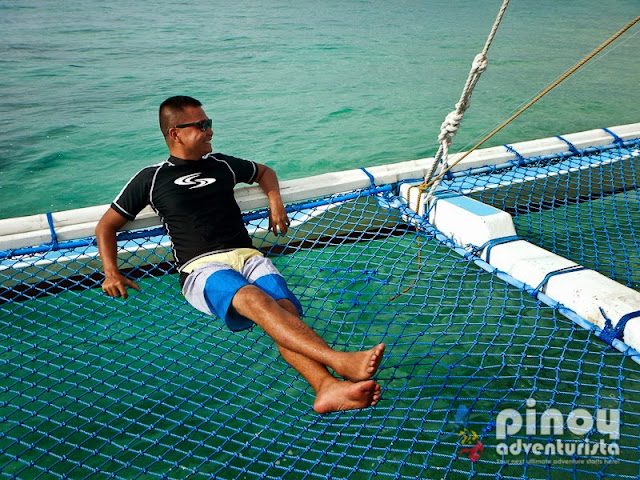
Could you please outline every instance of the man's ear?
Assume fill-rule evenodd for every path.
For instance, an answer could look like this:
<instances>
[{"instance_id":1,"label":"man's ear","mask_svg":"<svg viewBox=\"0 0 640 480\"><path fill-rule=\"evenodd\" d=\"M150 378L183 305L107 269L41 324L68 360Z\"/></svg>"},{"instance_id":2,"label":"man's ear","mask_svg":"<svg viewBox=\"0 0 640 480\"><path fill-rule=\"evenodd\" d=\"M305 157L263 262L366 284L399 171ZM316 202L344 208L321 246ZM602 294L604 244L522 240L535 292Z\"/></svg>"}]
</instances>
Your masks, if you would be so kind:
<instances>
[{"instance_id":1,"label":"man's ear","mask_svg":"<svg viewBox=\"0 0 640 480\"><path fill-rule=\"evenodd\" d=\"M168 132L167 138L171 141L176 143L180 143L180 141L178 133L178 129L174 128L170 128Z\"/></svg>"}]
</instances>

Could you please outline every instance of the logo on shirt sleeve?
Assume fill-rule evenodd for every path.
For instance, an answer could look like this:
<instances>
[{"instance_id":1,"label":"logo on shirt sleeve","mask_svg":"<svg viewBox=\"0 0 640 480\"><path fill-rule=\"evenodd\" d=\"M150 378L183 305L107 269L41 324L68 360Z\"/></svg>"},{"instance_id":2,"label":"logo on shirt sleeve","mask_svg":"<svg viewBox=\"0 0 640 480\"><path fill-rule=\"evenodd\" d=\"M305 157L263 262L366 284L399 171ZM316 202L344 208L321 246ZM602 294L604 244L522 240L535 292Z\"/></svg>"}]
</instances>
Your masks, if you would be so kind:
<instances>
[{"instance_id":1,"label":"logo on shirt sleeve","mask_svg":"<svg viewBox=\"0 0 640 480\"><path fill-rule=\"evenodd\" d=\"M174 184L182 186L189 186L190 189L199 188L207 186L212 184L217 180L214 178L198 178L203 173L199 172L197 173L191 174L177 178L174 182Z\"/></svg>"}]
</instances>

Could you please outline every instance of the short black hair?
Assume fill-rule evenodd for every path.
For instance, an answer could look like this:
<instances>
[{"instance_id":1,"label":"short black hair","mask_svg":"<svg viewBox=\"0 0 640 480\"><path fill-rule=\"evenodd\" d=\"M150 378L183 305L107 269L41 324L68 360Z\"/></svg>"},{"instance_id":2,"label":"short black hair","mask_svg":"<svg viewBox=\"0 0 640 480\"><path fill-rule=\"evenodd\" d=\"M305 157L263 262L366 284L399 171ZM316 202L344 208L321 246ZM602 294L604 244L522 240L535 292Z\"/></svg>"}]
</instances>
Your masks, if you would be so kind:
<instances>
[{"instance_id":1,"label":"short black hair","mask_svg":"<svg viewBox=\"0 0 640 480\"><path fill-rule=\"evenodd\" d=\"M188 96L181 95L177 96L173 96L165 100L159 107L159 118L160 128L164 136L166 137L170 128L172 128L175 124L175 118L183 111L185 107L201 107L202 103L196 99Z\"/></svg>"}]
</instances>

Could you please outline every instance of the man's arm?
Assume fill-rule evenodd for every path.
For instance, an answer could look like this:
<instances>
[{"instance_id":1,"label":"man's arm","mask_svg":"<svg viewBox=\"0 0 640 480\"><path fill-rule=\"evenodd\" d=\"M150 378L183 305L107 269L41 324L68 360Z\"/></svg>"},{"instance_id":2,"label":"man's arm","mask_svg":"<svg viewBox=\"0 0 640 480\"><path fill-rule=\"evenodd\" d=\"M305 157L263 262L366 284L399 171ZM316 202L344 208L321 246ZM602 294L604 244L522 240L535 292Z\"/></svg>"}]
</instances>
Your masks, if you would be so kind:
<instances>
[{"instance_id":1,"label":"man's arm","mask_svg":"<svg viewBox=\"0 0 640 480\"><path fill-rule=\"evenodd\" d=\"M256 177L256 181L260 186L269 199L269 228L274 234L279 235L277 233L286 234L288 230L290 222L281 198L279 184L275 171L266 165L258 164L258 172Z\"/></svg>"},{"instance_id":2,"label":"man's arm","mask_svg":"<svg viewBox=\"0 0 640 480\"><path fill-rule=\"evenodd\" d=\"M125 300L128 296L127 287L134 288L139 291L140 287L134 282L122 275L117 266L117 251L116 232L128 221L125 217L116 212L113 208L109 208L107 212L103 215L96 228L96 235L100 257L102 261L105 277L102 288L105 293L110 296L122 296Z\"/></svg>"}]
</instances>

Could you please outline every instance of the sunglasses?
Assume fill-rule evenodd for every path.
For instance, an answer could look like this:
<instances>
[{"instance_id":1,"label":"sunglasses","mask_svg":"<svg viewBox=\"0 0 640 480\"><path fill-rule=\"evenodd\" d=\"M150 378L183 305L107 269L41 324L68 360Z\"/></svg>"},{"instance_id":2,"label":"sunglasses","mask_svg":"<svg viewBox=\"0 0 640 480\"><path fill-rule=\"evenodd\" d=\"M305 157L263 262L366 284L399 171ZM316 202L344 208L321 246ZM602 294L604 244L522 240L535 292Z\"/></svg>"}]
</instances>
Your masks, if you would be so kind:
<instances>
[{"instance_id":1,"label":"sunglasses","mask_svg":"<svg viewBox=\"0 0 640 480\"><path fill-rule=\"evenodd\" d=\"M207 119L196 122L177 125L173 128L184 128L192 126L196 126L203 132L205 132L208 128L212 128L212 119Z\"/></svg>"}]
</instances>

